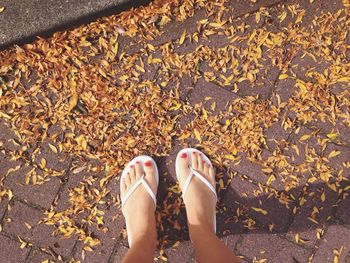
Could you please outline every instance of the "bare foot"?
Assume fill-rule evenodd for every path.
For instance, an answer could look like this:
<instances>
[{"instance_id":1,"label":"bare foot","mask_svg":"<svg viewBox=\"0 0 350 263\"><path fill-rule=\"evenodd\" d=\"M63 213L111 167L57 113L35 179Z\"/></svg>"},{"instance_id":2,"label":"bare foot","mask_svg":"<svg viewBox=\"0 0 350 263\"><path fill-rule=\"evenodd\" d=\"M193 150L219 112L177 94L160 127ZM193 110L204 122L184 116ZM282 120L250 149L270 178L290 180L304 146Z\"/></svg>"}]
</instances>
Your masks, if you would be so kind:
<instances>
[{"instance_id":1,"label":"bare foot","mask_svg":"<svg viewBox=\"0 0 350 263\"><path fill-rule=\"evenodd\" d=\"M133 242L138 239L141 239L145 236L150 235L150 232L156 236L155 221L155 205L149 193L148 193L143 185L139 185L124 205L122 211L126 221L128 224L128 235L132 237ZM135 164L130 166L130 170L121 186L121 199L123 199L127 192L133 185L136 182L143 176L143 170L141 162L136 162ZM155 176L155 169L154 164L150 161L144 163L145 179L154 193L157 194L157 184Z\"/></svg>"},{"instance_id":2,"label":"bare foot","mask_svg":"<svg viewBox=\"0 0 350 263\"><path fill-rule=\"evenodd\" d=\"M216 206L216 198L212 192L197 176L193 176L186 193L184 198L186 207L188 221L189 225L205 225L209 226L214 231L213 227L214 221L213 215L215 214ZM190 173L189 164L195 170L197 171L212 184L215 189L215 172L213 167L202 159L202 155L198 152L192 152L190 157L188 154L184 153L180 156L180 167L179 174L180 172L179 181L181 189L184 185Z\"/></svg>"}]
</instances>

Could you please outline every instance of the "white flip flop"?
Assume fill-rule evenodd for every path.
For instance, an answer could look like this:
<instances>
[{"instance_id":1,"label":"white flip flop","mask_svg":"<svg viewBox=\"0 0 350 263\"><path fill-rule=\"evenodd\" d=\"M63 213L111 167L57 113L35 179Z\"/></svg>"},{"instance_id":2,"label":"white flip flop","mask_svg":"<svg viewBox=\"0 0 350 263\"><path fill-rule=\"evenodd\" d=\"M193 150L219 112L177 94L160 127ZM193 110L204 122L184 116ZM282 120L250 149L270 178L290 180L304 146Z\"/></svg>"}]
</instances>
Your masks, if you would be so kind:
<instances>
[{"instance_id":1,"label":"white flip flop","mask_svg":"<svg viewBox=\"0 0 350 263\"><path fill-rule=\"evenodd\" d=\"M188 187L193 177L195 176L209 188L214 195L215 197L215 202L217 202L217 196L215 188L209 181L198 172L191 167L191 165L189 165L190 170L191 170L189 175L185 182L185 183L182 190L182 197L185 203L186 203L185 198L186 193L188 189ZM180 151L177 155L175 165L176 172L177 178L179 181L180 171L179 173L180 165L180 156L184 153L186 153L189 158L192 158L192 154L193 152L197 152L197 154L201 153L203 160L212 165L212 164L208 157L202 152L196 149L192 148L185 148ZM213 216L214 220L214 230L216 234L216 211Z\"/></svg>"},{"instance_id":2,"label":"white flip flop","mask_svg":"<svg viewBox=\"0 0 350 263\"><path fill-rule=\"evenodd\" d=\"M137 161L139 162L142 167L142 169L144 169L144 163L148 161L151 161L153 165L156 182L158 187L159 182L159 178L158 169L156 164L152 157L146 155L142 155L134 158L127 164L122 173L120 180L120 187L122 187L122 185L121 185L127 174L130 170L130 165L135 165ZM156 194L158 193L154 193L149 185L146 180L144 180L145 175L143 170L143 173L143 174L141 178L134 183L132 187L128 190L121 202L122 202L122 209L130 197L135 191L138 187L142 185L146 190L149 194L153 201L155 205L155 210L156 208ZM126 221L126 229L128 233L128 241L130 248L132 243L132 238L128 230L128 225Z\"/></svg>"}]
</instances>

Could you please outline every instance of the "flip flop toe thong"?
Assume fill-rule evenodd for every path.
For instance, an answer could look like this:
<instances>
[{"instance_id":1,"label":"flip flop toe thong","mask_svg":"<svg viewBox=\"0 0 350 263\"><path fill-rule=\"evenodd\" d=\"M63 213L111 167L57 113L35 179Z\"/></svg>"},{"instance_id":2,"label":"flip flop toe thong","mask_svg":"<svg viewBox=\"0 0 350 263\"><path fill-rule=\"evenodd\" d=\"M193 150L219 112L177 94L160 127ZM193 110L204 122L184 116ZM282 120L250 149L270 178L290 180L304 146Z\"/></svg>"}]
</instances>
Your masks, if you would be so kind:
<instances>
[{"instance_id":1,"label":"flip flop toe thong","mask_svg":"<svg viewBox=\"0 0 350 263\"><path fill-rule=\"evenodd\" d=\"M143 174L141 178L135 182L132 186L126 193L122 199L122 209L128 201L129 199L136 190L138 187L143 186L146 190L147 192L150 196L155 205L155 210L156 208L156 194L158 193L154 193L149 185L145 179L144 180L145 175L144 170L144 163L148 161L151 161L153 165L154 169L154 174L156 181L158 187L159 181L159 176L157 166L155 162L152 157L145 155L140 156L136 157L127 164L122 173L120 181L120 187L123 182L125 178L130 170L130 166L136 164L136 162L140 162L141 165L143 170ZM132 236L130 235L128 223L126 221L126 228L128 235L128 242L130 247L131 247L132 241Z\"/></svg>"},{"instance_id":2,"label":"flip flop toe thong","mask_svg":"<svg viewBox=\"0 0 350 263\"><path fill-rule=\"evenodd\" d=\"M190 166L189 164L190 172L183 186L182 187L182 196L185 203L186 203L185 198L188 188L193 178L196 177L203 183L207 186L214 195L215 201L217 201L217 196L215 188L210 182L197 171L193 169L191 165ZM192 158L192 153L195 152L202 155L203 160L212 166L211 162L207 156L202 152L196 149L192 148L185 148L180 151L177 156L175 164L176 170L177 179L179 180L180 172L180 159L182 154L185 153L190 157L188 158ZM214 226L213 226L215 233L216 231L216 211L213 216Z\"/></svg>"}]
</instances>

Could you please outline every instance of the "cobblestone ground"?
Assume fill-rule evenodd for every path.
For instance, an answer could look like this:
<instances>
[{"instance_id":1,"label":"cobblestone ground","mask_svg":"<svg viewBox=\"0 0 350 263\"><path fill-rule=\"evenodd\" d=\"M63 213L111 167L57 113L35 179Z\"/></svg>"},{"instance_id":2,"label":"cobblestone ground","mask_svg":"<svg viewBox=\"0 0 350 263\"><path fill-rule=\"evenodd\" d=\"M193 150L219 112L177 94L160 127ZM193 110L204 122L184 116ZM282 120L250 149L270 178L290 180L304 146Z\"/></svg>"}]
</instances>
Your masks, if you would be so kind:
<instances>
[{"instance_id":1,"label":"cobblestone ground","mask_svg":"<svg viewBox=\"0 0 350 263\"><path fill-rule=\"evenodd\" d=\"M160 183L157 212L159 244L154 260L161 262L194 262L194 252L188 237L183 206L175 179L174 160L177 152L184 146L198 147L211 157L217 169L218 211L218 236L245 262L350 262L350 85L350 5L348 1L308 0L294 1L257 0L253 1L161 1L89 24L22 47L14 47L0 53L0 174L1 178L0 199L0 262L47 262L51 261L92 262L120 262L127 249L124 221L120 211L119 174L125 163L138 154L152 154L160 168Z\"/></svg>"}]
</instances>

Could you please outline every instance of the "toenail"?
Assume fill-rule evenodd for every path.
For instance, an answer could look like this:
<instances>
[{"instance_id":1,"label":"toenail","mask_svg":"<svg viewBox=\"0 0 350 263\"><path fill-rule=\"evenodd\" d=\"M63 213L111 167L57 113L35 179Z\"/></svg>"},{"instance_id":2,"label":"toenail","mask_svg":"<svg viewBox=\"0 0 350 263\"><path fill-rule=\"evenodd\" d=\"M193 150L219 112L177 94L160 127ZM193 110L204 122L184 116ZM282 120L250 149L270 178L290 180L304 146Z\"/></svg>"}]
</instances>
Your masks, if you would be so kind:
<instances>
[{"instance_id":1,"label":"toenail","mask_svg":"<svg viewBox=\"0 0 350 263\"><path fill-rule=\"evenodd\" d=\"M131 168L134 168L134 165L131 165Z\"/></svg>"},{"instance_id":2,"label":"toenail","mask_svg":"<svg viewBox=\"0 0 350 263\"><path fill-rule=\"evenodd\" d=\"M187 156L187 154L186 153L182 153L180 157L182 158L186 158Z\"/></svg>"},{"instance_id":3,"label":"toenail","mask_svg":"<svg viewBox=\"0 0 350 263\"><path fill-rule=\"evenodd\" d=\"M151 167L152 166L152 162L151 161L147 161L146 163L145 161L145 166L147 167Z\"/></svg>"},{"instance_id":4,"label":"toenail","mask_svg":"<svg viewBox=\"0 0 350 263\"><path fill-rule=\"evenodd\" d=\"M196 153L197 152L193 152L194 156Z\"/></svg>"},{"instance_id":5,"label":"toenail","mask_svg":"<svg viewBox=\"0 0 350 263\"><path fill-rule=\"evenodd\" d=\"M141 162L137 161L136 160L136 164L139 164Z\"/></svg>"},{"instance_id":6,"label":"toenail","mask_svg":"<svg viewBox=\"0 0 350 263\"><path fill-rule=\"evenodd\" d=\"M204 164L205 164L205 161L201 162Z\"/></svg>"}]
</instances>

